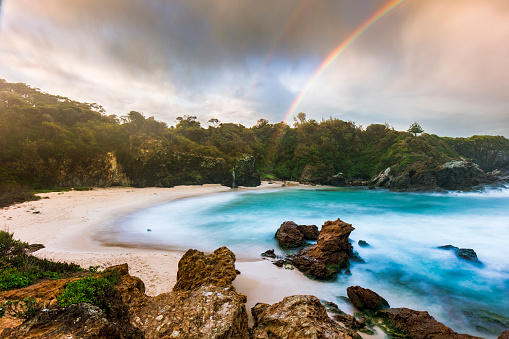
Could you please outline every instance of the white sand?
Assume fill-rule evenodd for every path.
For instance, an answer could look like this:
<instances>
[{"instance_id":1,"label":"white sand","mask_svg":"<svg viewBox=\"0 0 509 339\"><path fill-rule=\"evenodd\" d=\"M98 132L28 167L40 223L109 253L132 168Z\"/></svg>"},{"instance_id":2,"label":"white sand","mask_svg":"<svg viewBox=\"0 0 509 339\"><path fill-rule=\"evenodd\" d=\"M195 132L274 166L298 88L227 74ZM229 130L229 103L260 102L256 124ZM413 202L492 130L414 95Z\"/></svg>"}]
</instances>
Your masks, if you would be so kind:
<instances>
[{"instance_id":1,"label":"white sand","mask_svg":"<svg viewBox=\"0 0 509 339\"><path fill-rule=\"evenodd\" d=\"M93 240L94 232L103 225L119 217L140 209L177 199L229 191L230 188L218 185L204 185L202 186L180 186L172 188L127 188L123 187L102 189L96 188L92 191L75 191L40 194L43 199L16 205L0 210L0 226L5 230L14 233L14 238L30 243L42 243L46 247L34 253L37 257L60 261L73 262L85 268L98 264L100 269L117 264L128 263L130 274L139 277L145 282L147 294L154 296L171 290L176 280L177 265L183 253L149 249L114 247L106 247ZM258 189L281 187L280 182L270 185L263 183Z\"/></svg>"}]
</instances>

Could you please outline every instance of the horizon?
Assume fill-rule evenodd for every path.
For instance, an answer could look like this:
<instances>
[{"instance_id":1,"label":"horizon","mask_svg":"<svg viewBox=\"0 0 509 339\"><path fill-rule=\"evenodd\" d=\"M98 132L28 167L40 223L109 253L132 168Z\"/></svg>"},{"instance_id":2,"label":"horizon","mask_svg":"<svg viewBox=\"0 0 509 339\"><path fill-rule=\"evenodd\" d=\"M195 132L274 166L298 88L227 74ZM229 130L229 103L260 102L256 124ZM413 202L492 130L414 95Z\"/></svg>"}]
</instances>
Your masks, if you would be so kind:
<instances>
[{"instance_id":1,"label":"horizon","mask_svg":"<svg viewBox=\"0 0 509 339\"><path fill-rule=\"evenodd\" d=\"M283 121L291 126L295 115L300 112L317 121L332 118L355 122L359 126L386 123L398 130L406 131L413 122L418 122L427 133L453 137L468 137L474 135L509 135L509 68L505 66L509 56L509 3L499 0L451 0L446 3L438 0L379 0L354 2L321 0L281 1L275 4L220 0L213 2L115 0L107 3L91 0L69 3L62 0L0 0L0 77L9 82L22 82L43 92L64 96L76 101L101 104L108 114L122 116L133 110L173 126L177 116L196 116L204 128L210 118L252 127L260 117L272 123Z\"/></svg>"}]
</instances>

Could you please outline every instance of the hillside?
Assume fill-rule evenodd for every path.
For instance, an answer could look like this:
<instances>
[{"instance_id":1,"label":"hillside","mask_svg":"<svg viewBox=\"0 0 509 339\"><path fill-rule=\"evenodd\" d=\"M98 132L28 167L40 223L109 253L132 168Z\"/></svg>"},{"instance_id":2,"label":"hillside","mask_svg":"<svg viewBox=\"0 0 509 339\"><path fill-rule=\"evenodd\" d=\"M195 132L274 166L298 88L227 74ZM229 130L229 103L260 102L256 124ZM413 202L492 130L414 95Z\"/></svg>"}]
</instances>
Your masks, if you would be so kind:
<instances>
[{"instance_id":1,"label":"hillside","mask_svg":"<svg viewBox=\"0 0 509 339\"><path fill-rule=\"evenodd\" d=\"M438 175L439 167L447 163L462 167L462 157L472 159L486 172L497 169L509 171L509 140L500 136L476 136L469 138L444 138L425 133L417 137L408 132L396 131L388 125L372 124L364 128L352 122L331 118L320 122L307 119L302 112L293 127L283 123L271 123L261 118L255 126L249 127L232 123L224 123L211 119L207 128L202 127L195 116L179 117L174 127L132 110L124 116L107 115L100 105L74 101L64 97L44 93L21 83L12 84L0 79L0 184L4 192L14 185L26 185L35 189L61 187L128 185L141 187L150 186L169 187L184 184L218 183L231 186L234 172L237 185L254 186L259 184L259 178L278 178L284 180L296 180L313 184L366 184L378 174L390 167L391 176L413 176L432 171L433 178ZM409 181L372 181L371 184L398 189L419 189L419 179L413 184ZM454 188L465 189L496 181L492 178L480 178ZM436 178L424 184L424 189L444 188Z\"/></svg>"}]
</instances>

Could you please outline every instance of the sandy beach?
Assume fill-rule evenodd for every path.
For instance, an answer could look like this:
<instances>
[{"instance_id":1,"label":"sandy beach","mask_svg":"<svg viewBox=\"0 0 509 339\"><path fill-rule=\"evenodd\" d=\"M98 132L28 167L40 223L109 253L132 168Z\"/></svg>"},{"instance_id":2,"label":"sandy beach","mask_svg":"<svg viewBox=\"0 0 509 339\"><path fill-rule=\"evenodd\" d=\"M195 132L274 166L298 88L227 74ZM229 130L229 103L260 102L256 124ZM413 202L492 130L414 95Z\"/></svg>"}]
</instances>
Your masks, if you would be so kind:
<instances>
[{"instance_id":1,"label":"sandy beach","mask_svg":"<svg viewBox=\"0 0 509 339\"><path fill-rule=\"evenodd\" d=\"M0 224L4 230L12 232L15 238L32 244L39 243L46 247L34 253L38 257L58 261L74 262L85 268L98 264L100 269L117 264L128 263L131 274L140 278L145 282L147 294L153 296L170 291L175 283L178 263L183 253L182 252L151 249L128 248L113 246L105 246L94 240L94 235L99 227L119 217L140 209L178 199L229 191L230 188L218 185L205 185L201 186L180 186L172 188L136 188L116 187L103 189L98 187L91 191L74 191L39 194L43 199L12 206L0 210ZM240 189L264 189L281 187L280 182L270 185L263 183L260 187Z\"/></svg>"}]
</instances>

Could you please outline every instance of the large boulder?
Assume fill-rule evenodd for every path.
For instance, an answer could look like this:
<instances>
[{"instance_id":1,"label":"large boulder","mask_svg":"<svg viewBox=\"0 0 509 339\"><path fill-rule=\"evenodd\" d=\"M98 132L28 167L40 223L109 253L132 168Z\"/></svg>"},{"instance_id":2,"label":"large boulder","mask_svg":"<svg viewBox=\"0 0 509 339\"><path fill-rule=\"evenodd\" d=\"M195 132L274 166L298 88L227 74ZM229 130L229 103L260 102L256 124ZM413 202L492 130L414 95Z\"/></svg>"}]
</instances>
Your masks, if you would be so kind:
<instances>
[{"instance_id":1,"label":"large boulder","mask_svg":"<svg viewBox=\"0 0 509 339\"><path fill-rule=\"evenodd\" d=\"M199 339L204 338L216 339L229 338L249 339L248 318L245 306L247 299L245 295L238 293L231 287L221 287L209 285L199 287L193 290L165 293L150 299L144 306L137 310L134 320L135 325L144 331L146 339L165 338Z\"/></svg>"},{"instance_id":2,"label":"large boulder","mask_svg":"<svg viewBox=\"0 0 509 339\"><path fill-rule=\"evenodd\" d=\"M446 250L450 250L454 252L458 258L465 260L478 265L482 265L482 263L478 258L476 253L473 249L461 248L451 245L446 245L437 247L439 249Z\"/></svg>"},{"instance_id":3,"label":"large boulder","mask_svg":"<svg viewBox=\"0 0 509 339\"><path fill-rule=\"evenodd\" d=\"M382 297L375 292L369 289L363 288L359 286L351 286L347 288L347 293L348 297L352 303L358 310L363 311L367 310L372 311L378 311L378 310L390 308L389 303Z\"/></svg>"},{"instance_id":4,"label":"large boulder","mask_svg":"<svg viewBox=\"0 0 509 339\"><path fill-rule=\"evenodd\" d=\"M406 308L393 308L385 310L381 310L378 314L387 320L391 327L404 332L409 337L415 339L458 339L462 338L481 339L483 338L473 336L466 334L460 334L436 320L425 311L417 311Z\"/></svg>"},{"instance_id":5,"label":"large boulder","mask_svg":"<svg viewBox=\"0 0 509 339\"><path fill-rule=\"evenodd\" d=\"M297 295L284 298L281 302L271 305L260 303L256 304L252 309L252 313L255 323L253 330L256 338L287 339L314 338L335 338L339 339L343 338L348 339L353 338L337 323L329 318L325 308L316 297L308 295Z\"/></svg>"},{"instance_id":6,"label":"large boulder","mask_svg":"<svg viewBox=\"0 0 509 339\"><path fill-rule=\"evenodd\" d=\"M214 251L211 255L206 255L202 252L192 249L188 250L182 257L178 264L177 281L173 288L173 291L186 291L195 290L202 286L206 286L210 285L220 287L228 287L236 277L235 262L236 258L234 253L224 246Z\"/></svg>"},{"instance_id":7,"label":"large boulder","mask_svg":"<svg viewBox=\"0 0 509 339\"><path fill-rule=\"evenodd\" d=\"M505 330L497 339L509 339L509 330Z\"/></svg>"},{"instance_id":8,"label":"large boulder","mask_svg":"<svg viewBox=\"0 0 509 339\"><path fill-rule=\"evenodd\" d=\"M137 308L133 317L133 324L145 332L145 338L197 338L234 338L249 339L248 318L245 306L247 299L245 295L236 292L231 283L236 278L235 263L235 254L225 247L221 247L208 255L196 250L188 250L178 263L177 281L172 291L147 300L142 307Z\"/></svg>"},{"instance_id":9,"label":"large boulder","mask_svg":"<svg viewBox=\"0 0 509 339\"><path fill-rule=\"evenodd\" d=\"M292 264L302 272L310 276L321 279L325 279L330 278L340 271L349 267L349 258L353 253L352 247L348 240L349 235L354 230L353 226L338 219L335 221L326 221L322 227L320 233L317 243L311 247L300 250L292 260Z\"/></svg>"},{"instance_id":10,"label":"large boulder","mask_svg":"<svg viewBox=\"0 0 509 339\"><path fill-rule=\"evenodd\" d=\"M279 245L283 248L291 248L300 247L303 245L304 235L298 228L298 226L295 222L291 221L284 221L276 232L275 236L278 241Z\"/></svg>"}]
</instances>

